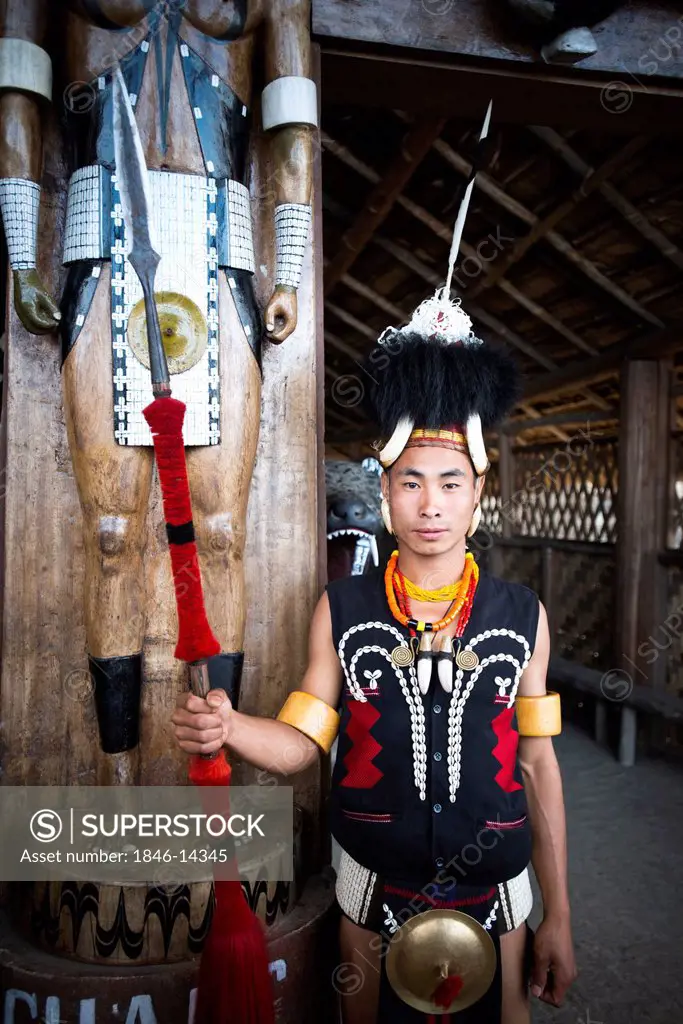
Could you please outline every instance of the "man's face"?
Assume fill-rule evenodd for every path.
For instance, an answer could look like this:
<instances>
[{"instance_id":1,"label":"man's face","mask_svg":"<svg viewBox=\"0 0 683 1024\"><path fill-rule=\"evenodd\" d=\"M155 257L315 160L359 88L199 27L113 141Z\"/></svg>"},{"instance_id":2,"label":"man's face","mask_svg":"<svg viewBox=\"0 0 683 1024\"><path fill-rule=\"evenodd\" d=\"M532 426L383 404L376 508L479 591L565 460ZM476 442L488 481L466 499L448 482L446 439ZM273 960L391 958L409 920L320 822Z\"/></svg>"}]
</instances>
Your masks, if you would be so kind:
<instances>
[{"instance_id":1,"label":"man's face","mask_svg":"<svg viewBox=\"0 0 683 1024\"><path fill-rule=\"evenodd\" d=\"M484 478L476 478L471 462L465 454L440 447L407 448L382 479L382 489L389 502L393 530L398 540L416 553L424 555L444 554L464 539L469 528L474 508L479 500Z\"/></svg>"}]
</instances>

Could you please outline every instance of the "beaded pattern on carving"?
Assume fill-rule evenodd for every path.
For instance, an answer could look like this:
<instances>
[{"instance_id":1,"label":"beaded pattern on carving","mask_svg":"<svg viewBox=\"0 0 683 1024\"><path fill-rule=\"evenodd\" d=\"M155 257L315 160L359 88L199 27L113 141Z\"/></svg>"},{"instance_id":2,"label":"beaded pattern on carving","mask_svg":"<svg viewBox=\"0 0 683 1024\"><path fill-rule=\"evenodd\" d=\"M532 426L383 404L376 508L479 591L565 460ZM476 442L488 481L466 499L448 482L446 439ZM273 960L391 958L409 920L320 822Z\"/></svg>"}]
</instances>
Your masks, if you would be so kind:
<instances>
[{"instance_id":1,"label":"beaded pattern on carving","mask_svg":"<svg viewBox=\"0 0 683 1024\"><path fill-rule=\"evenodd\" d=\"M37 234L40 194L40 186L35 182L25 179L7 177L0 179L0 208L2 215L10 267L14 270L35 268L36 264Z\"/></svg>"},{"instance_id":2,"label":"beaded pattern on carving","mask_svg":"<svg viewBox=\"0 0 683 1024\"><path fill-rule=\"evenodd\" d=\"M311 218L311 207L300 204L284 203L275 208L276 256L276 284L299 288Z\"/></svg>"},{"instance_id":3,"label":"beaded pattern on carving","mask_svg":"<svg viewBox=\"0 0 683 1024\"><path fill-rule=\"evenodd\" d=\"M407 646L404 636L394 627L382 622L371 622L353 626L343 634L339 644L338 652L351 697L362 702L368 701L356 676L356 665L362 655L370 652L379 654L388 661L397 678L410 712L413 752L414 780L422 801L426 799L427 761L425 714L414 665L408 666L410 685L406 679L404 670L394 663L388 650L378 645L368 645L361 648L355 653L348 669L344 655L344 648L349 637L356 632L374 628L387 631L403 645Z\"/></svg>"},{"instance_id":4,"label":"beaded pattern on carving","mask_svg":"<svg viewBox=\"0 0 683 1024\"><path fill-rule=\"evenodd\" d=\"M515 677L507 706L511 707L514 701L521 676L530 659L530 648L526 639L513 631L504 628L487 630L473 638L464 649L471 650L479 643L492 637L505 636L517 641L524 648L524 657L521 664L514 655L501 653L483 659L469 677L467 684L461 697L464 669L457 669L449 710L448 735L448 758L449 796L451 803L455 801L460 782L462 738L462 728L465 705L480 674L488 665L500 662L509 662L515 667Z\"/></svg>"}]
</instances>

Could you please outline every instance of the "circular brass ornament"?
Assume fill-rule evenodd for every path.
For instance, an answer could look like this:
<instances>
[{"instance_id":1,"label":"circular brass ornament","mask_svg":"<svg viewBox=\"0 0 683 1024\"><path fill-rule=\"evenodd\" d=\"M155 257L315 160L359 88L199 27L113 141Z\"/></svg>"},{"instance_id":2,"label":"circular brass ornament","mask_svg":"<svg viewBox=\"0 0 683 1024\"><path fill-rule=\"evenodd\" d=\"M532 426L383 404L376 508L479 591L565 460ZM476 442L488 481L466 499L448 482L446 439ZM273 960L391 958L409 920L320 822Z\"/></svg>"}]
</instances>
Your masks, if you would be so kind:
<instances>
[{"instance_id":1,"label":"circular brass ornament","mask_svg":"<svg viewBox=\"0 0 683 1024\"><path fill-rule=\"evenodd\" d=\"M495 976L497 960L493 939L480 923L470 916L459 911L435 909L416 915L404 923L393 936L389 944L386 963L387 977L397 995L410 1006L426 1014L439 1015L461 1011L477 1002L488 990ZM448 1007L440 1006L432 1000L439 985L448 975L458 975L462 981L460 992Z\"/></svg>"},{"instance_id":2,"label":"circular brass ornament","mask_svg":"<svg viewBox=\"0 0 683 1024\"><path fill-rule=\"evenodd\" d=\"M163 291L154 293L159 319L162 340L170 374L178 373L188 370L200 360L205 352L208 338L208 330L205 318L198 306L189 297L176 292ZM127 326L127 340L135 356L146 368L150 368L144 299L140 299L131 310Z\"/></svg>"},{"instance_id":3,"label":"circular brass ornament","mask_svg":"<svg viewBox=\"0 0 683 1024\"><path fill-rule=\"evenodd\" d=\"M391 655L392 662L399 667L406 667L414 661L413 654L410 648L403 646L397 646L392 650Z\"/></svg>"},{"instance_id":4,"label":"circular brass ornament","mask_svg":"<svg viewBox=\"0 0 683 1024\"><path fill-rule=\"evenodd\" d=\"M464 670L471 670L475 668L479 665L479 659L477 654L470 650L459 650L456 655L455 660L458 667Z\"/></svg>"}]
</instances>

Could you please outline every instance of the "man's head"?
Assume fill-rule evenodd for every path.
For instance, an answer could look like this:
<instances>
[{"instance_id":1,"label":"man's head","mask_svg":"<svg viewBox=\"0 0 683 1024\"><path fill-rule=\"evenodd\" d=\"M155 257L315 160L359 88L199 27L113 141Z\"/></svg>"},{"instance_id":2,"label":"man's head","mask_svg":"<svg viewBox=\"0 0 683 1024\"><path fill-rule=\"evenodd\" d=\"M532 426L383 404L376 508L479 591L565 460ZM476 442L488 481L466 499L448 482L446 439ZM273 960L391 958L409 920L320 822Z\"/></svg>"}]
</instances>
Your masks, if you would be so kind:
<instances>
[{"instance_id":1,"label":"man's head","mask_svg":"<svg viewBox=\"0 0 683 1024\"><path fill-rule=\"evenodd\" d=\"M467 534L475 508L480 500L485 477L476 475L470 458L462 452L432 445L406 448L398 459L382 477L382 494L388 501L393 531L400 546L406 547L420 555L441 555L462 544Z\"/></svg>"}]
</instances>

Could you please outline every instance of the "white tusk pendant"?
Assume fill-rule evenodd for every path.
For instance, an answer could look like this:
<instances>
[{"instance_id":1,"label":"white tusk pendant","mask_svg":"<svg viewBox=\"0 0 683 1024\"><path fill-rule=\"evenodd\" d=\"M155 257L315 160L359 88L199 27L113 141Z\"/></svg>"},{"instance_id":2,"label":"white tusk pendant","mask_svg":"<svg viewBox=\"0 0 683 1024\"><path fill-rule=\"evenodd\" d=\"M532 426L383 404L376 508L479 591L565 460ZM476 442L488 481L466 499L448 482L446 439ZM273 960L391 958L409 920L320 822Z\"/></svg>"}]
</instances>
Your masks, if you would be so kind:
<instances>
[{"instance_id":1,"label":"white tusk pendant","mask_svg":"<svg viewBox=\"0 0 683 1024\"><path fill-rule=\"evenodd\" d=\"M440 641L437 657L437 669L439 681L443 690L447 693L451 693L453 689L453 644L451 636L443 636Z\"/></svg>"},{"instance_id":2,"label":"white tusk pendant","mask_svg":"<svg viewBox=\"0 0 683 1024\"><path fill-rule=\"evenodd\" d=\"M428 693L431 681L433 655L432 651L433 639L433 634L430 632L423 632L420 640L418 649L416 670L418 686L423 696Z\"/></svg>"}]
</instances>

